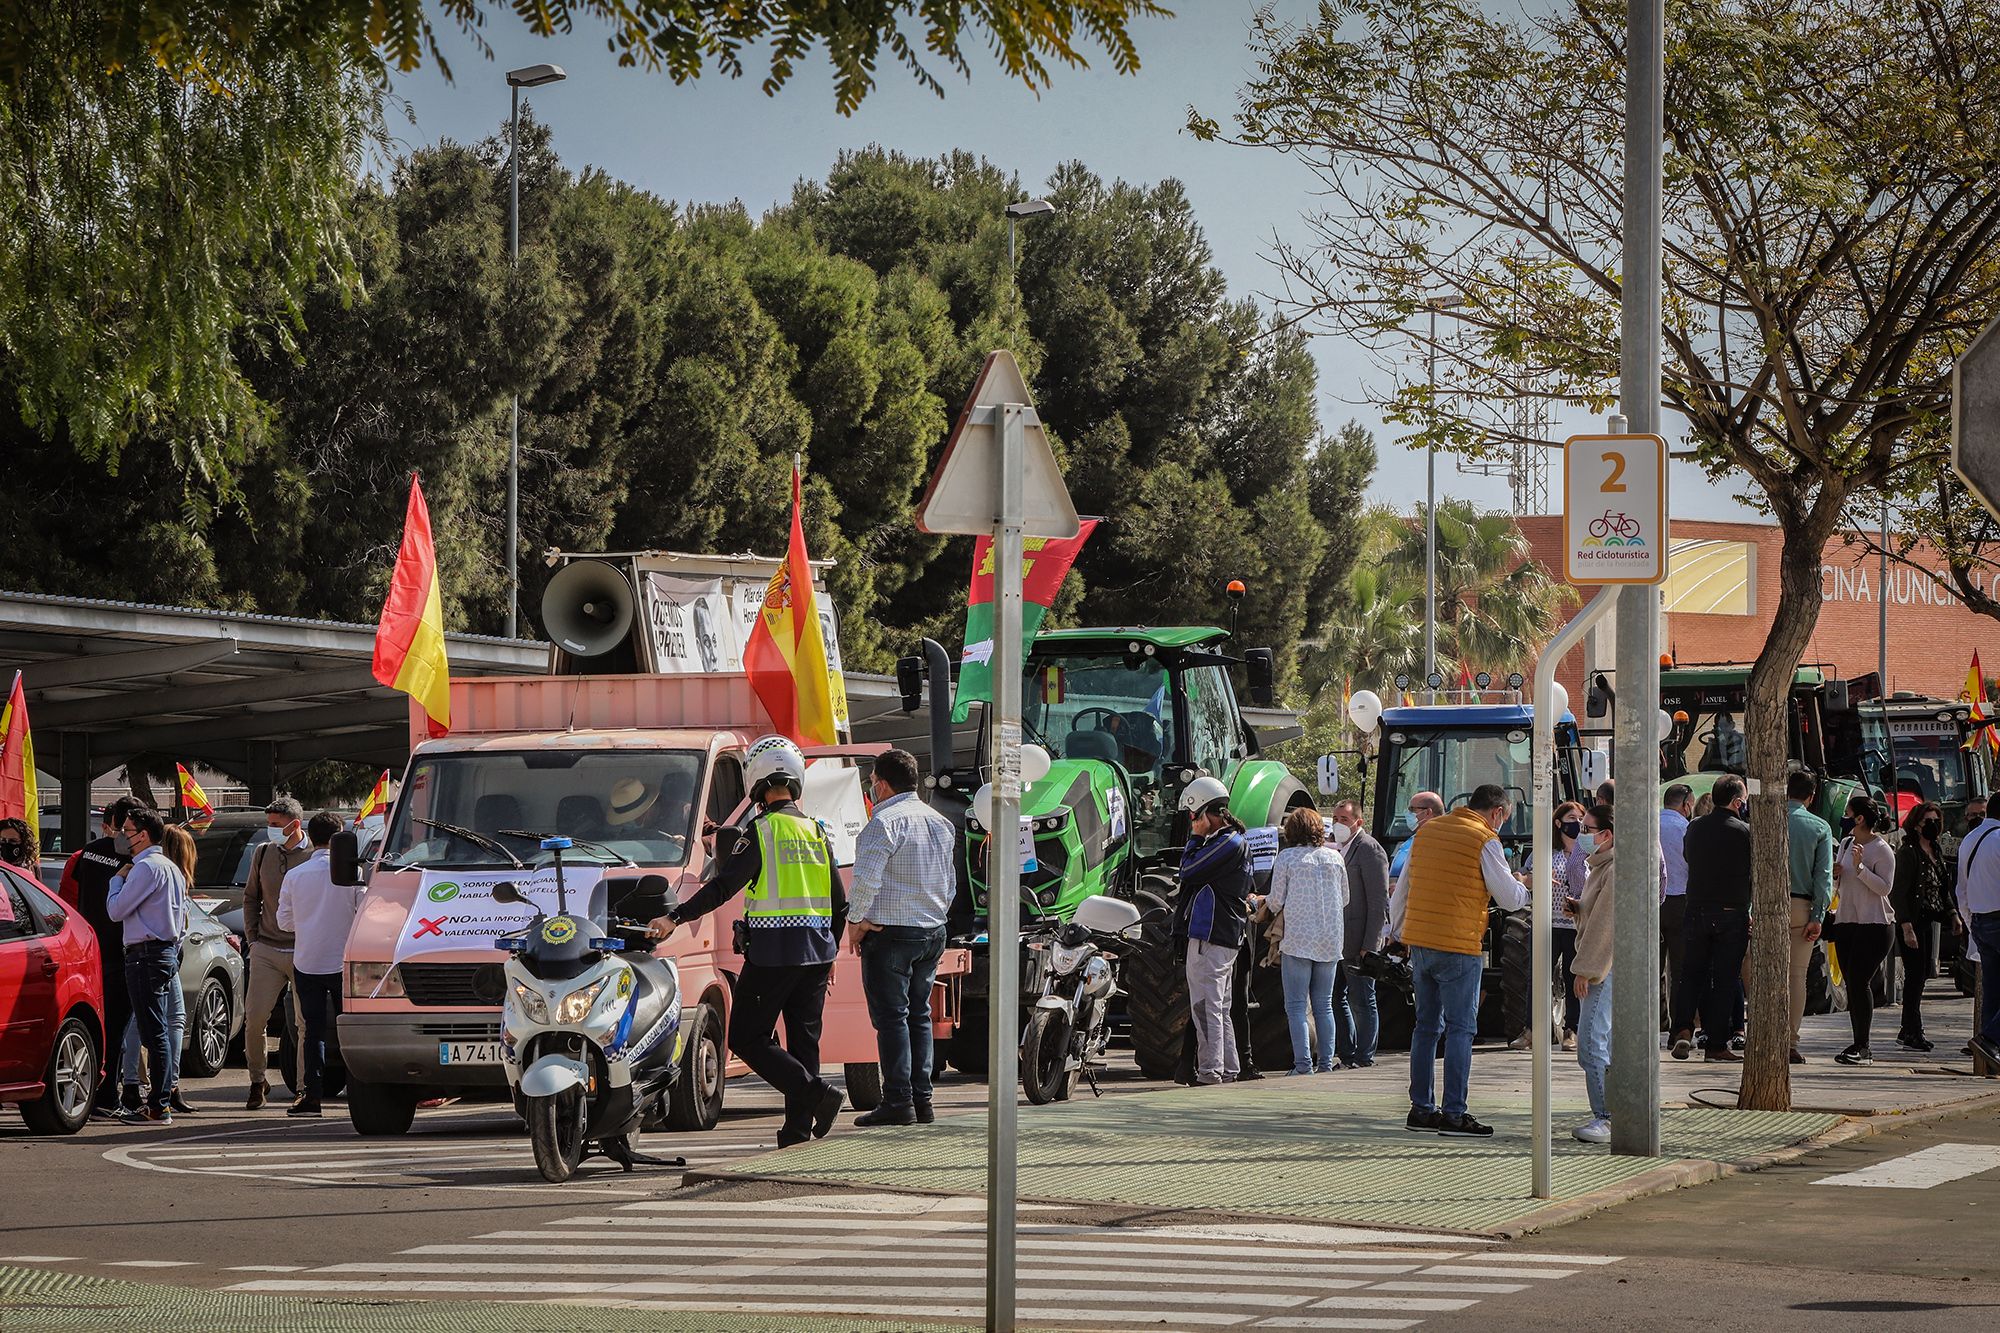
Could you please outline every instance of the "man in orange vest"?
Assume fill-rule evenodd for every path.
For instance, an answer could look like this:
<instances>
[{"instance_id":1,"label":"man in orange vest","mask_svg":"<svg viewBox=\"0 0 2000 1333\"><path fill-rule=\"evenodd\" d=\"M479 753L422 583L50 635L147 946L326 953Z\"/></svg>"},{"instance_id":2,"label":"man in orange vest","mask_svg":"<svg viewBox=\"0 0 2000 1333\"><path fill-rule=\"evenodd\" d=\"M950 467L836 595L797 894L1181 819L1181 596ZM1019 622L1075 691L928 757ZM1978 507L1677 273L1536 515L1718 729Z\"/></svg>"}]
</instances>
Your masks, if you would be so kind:
<instances>
[{"instance_id":1,"label":"man in orange vest","mask_svg":"<svg viewBox=\"0 0 2000 1333\"><path fill-rule=\"evenodd\" d=\"M1468 1114L1467 1096L1482 974L1482 941L1486 930L1488 897L1506 911L1526 905L1529 891L1510 869L1498 833L1508 820L1511 806L1503 787L1487 783L1474 789L1466 806L1427 821L1413 837L1411 854L1395 888L1390 906L1391 934L1409 947L1414 985L1415 1019L1411 1050L1409 1131L1484 1138L1494 1131ZM1445 1039L1443 1104L1434 1101L1435 1052L1441 1034Z\"/></svg>"}]
</instances>

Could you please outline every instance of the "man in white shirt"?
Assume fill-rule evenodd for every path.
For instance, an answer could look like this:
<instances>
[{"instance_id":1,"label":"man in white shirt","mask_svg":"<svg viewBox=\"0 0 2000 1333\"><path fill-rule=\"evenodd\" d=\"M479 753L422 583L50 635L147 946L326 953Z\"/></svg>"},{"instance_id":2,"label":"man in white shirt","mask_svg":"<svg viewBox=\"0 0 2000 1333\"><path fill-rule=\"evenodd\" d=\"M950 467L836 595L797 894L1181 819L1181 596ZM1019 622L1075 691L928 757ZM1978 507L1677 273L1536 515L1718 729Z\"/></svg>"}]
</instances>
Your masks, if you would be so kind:
<instances>
[{"instance_id":1,"label":"man in white shirt","mask_svg":"<svg viewBox=\"0 0 2000 1333\"><path fill-rule=\"evenodd\" d=\"M2000 1074L2000 836L2000 818L1989 816L1961 840L1958 852L1957 907L1970 935L1970 953L1976 955L1983 985L1979 989L1981 1004L1976 1033L1967 1048L1986 1075Z\"/></svg>"},{"instance_id":2,"label":"man in white shirt","mask_svg":"<svg viewBox=\"0 0 2000 1333\"><path fill-rule=\"evenodd\" d=\"M287 1115L315 1118L321 1114L321 1093L327 1031L339 1011L344 947L365 890L360 886L341 886L332 882L328 848L332 837L343 828L339 817L323 811L311 817L306 830L313 849L308 859L284 874L277 909L277 926L295 936L293 983L303 1026L304 1066L303 1088Z\"/></svg>"}]
</instances>

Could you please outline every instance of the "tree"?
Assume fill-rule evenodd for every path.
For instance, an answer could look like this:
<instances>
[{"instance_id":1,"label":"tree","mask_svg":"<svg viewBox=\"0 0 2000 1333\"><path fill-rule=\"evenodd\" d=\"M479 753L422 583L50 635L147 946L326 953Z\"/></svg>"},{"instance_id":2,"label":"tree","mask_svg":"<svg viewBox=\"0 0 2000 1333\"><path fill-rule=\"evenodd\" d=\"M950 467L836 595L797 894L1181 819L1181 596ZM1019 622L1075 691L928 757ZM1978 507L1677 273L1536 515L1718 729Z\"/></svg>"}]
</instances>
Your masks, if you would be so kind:
<instances>
[{"instance_id":1,"label":"tree","mask_svg":"<svg viewBox=\"0 0 2000 1333\"><path fill-rule=\"evenodd\" d=\"M1749 768L1758 780L1755 913L1783 921L1788 900L1783 801L1787 686L1818 617L1820 553L1852 496L1902 479L1935 455L1917 443L1945 409L1951 356L1995 309L2000 286L2000 13L1978 0L1874 0L1829 7L1810 0L1697 0L1671 7L1667 37L1663 405L1687 422L1679 454L1746 491L1783 528L1778 605L1749 681ZM1608 0L1577 0L1526 20L1493 19L1467 0L1338 0L1297 31L1260 16L1252 39L1261 66L1238 105L1236 141L1300 156L1324 185L1331 203L1310 219L1312 245L1279 252L1305 316L1385 350L1429 349L1418 311L1438 293L1461 293L1469 303L1439 324L1440 394L1407 387L1389 401L1443 445L1473 452L1514 432L1467 409L1468 399L1531 396L1608 407L1617 369L1624 11ZM1753 943L1753 1023L1741 1104L1766 1109L1788 1107L1787 948L1782 932L1762 932ZM1195 132L1219 137L1220 125L1195 113Z\"/></svg>"}]
</instances>

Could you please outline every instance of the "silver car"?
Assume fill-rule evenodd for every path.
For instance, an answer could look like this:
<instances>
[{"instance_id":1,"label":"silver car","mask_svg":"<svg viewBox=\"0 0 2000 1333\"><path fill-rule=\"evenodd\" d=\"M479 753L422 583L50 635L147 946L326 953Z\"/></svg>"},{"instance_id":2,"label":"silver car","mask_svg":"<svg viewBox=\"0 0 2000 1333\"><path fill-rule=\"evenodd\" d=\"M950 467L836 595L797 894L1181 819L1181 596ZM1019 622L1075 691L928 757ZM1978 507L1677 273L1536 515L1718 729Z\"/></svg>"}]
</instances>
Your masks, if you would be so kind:
<instances>
[{"instance_id":1,"label":"silver car","mask_svg":"<svg viewBox=\"0 0 2000 1333\"><path fill-rule=\"evenodd\" d=\"M180 976L186 1019L185 1041L180 1066L183 1077L210 1078L220 1073L229 1057L232 1042L241 1031L246 1007L246 968L236 935L199 904L190 902L188 929L182 938Z\"/></svg>"}]
</instances>

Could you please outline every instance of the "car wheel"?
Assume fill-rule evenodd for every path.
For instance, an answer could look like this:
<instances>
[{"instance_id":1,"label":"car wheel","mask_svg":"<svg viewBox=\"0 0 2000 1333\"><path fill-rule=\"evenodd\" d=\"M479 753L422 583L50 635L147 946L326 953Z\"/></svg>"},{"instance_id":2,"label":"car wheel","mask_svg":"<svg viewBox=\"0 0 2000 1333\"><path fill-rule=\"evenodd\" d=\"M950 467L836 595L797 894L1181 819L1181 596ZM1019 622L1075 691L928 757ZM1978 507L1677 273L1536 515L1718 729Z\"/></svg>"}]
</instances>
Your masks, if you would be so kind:
<instances>
[{"instance_id":1,"label":"car wheel","mask_svg":"<svg viewBox=\"0 0 2000 1333\"><path fill-rule=\"evenodd\" d=\"M704 1004L694 1010L687 1032L680 1071L666 1094L665 1127L679 1131L706 1131L714 1128L720 1116L724 1098L726 1068L721 1019L714 1008Z\"/></svg>"},{"instance_id":2,"label":"car wheel","mask_svg":"<svg viewBox=\"0 0 2000 1333\"><path fill-rule=\"evenodd\" d=\"M40 1134L74 1134L86 1123L97 1086L99 1066L97 1047L87 1024L77 1017L68 1018L58 1030L44 1078L45 1092L38 1100L21 1104L21 1113L31 1131Z\"/></svg>"},{"instance_id":3,"label":"car wheel","mask_svg":"<svg viewBox=\"0 0 2000 1333\"><path fill-rule=\"evenodd\" d=\"M233 1014L228 986L220 976L210 976L203 984L188 1015L189 1033L181 1064L182 1076L194 1078L211 1078L222 1072L228 1057Z\"/></svg>"},{"instance_id":4,"label":"car wheel","mask_svg":"<svg viewBox=\"0 0 2000 1333\"><path fill-rule=\"evenodd\" d=\"M416 1087L355 1081L347 1087L347 1103L351 1124L358 1134L369 1137L405 1135L411 1129L419 1096Z\"/></svg>"},{"instance_id":5,"label":"car wheel","mask_svg":"<svg viewBox=\"0 0 2000 1333\"><path fill-rule=\"evenodd\" d=\"M877 1063L844 1063L843 1072L847 1101L853 1109L864 1112L873 1111L881 1105L883 1087L881 1066Z\"/></svg>"}]
</instances>

